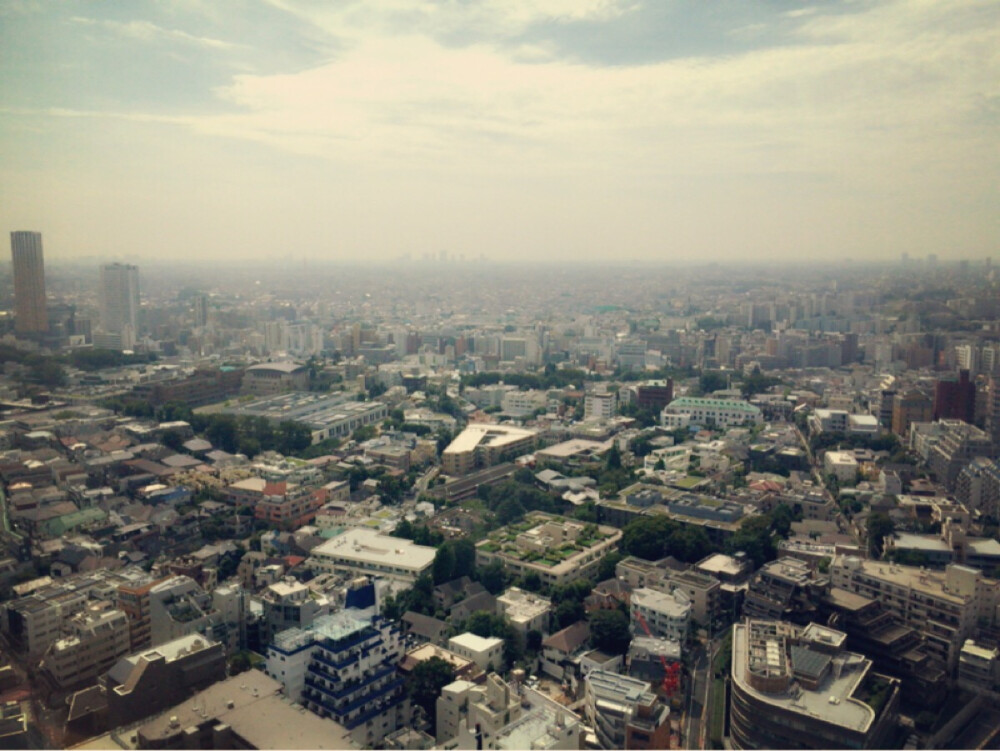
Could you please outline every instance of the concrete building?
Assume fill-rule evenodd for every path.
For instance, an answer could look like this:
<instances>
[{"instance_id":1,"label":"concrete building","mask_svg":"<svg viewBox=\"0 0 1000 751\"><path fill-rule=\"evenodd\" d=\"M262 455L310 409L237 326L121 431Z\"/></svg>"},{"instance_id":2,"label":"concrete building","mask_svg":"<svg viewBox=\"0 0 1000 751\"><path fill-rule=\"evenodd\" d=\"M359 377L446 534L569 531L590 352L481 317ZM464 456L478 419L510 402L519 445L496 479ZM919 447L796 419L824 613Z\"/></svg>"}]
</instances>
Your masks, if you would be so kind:
<instances>
[{"instance_id":1,"label":"concrete building","mask_svg":"<svg viewBox=\"0 0 1000 751\"><path fill-rule=\"evenodd\" d=\"M680 590L669 593L640 587L632 592L630 611L630 630L635 635L646 634L640 621L644 620L653 636L683 643L687 641L691 621L692 609L689 597Z\"/></svg>"},{"instance_id":2,"label":"concrete building","mask_svg":"<svg viewBox=\"0 0 1000 751\"><path fill-rule=\"evenodd\" d=\"M496 740L503 729L519 719L522 713L521 698L497 673L489 673L483 686L464 680L454 681L443 688L436 705L436 727L438 744L444 748L493 749L502 747L496 745Z\"/></svg>"},{"instance_id":3,"label":"concrete building","mask_svg":"<svg viewBox=\"0 0 1000 751\"><path fill-rule=\"evenodd\" d=\"M899 698L898 680L869 674L872 662L863 656L843 649L846 634L811 623L805 630L781 621L761 621L749 619L734 626L731 663L730 738L734 748L789 748L812 749L847 748L883 748L895 723Z\"/></svg>"},{"instance_id":4,"label":"concrete building","mask_svg":"<svg viewBox=\"0 0 1000 751\"><path fill-rule=\"evenodd\" d=\"M616 414L617 408L617 395L613 393L599 392L589 392L585 394L584 403L584 420L599 419L610 419Z\"/></svg>"},{"instance_id":5,"label":"concrete building","mask_svg":"<svg viewBox=\"0 0 1000 751\"><path fill-rule=\"evenodd\" d=\"M901 437L908 437L910 425L915 422L926 422L931 421L933 413L933 405L930 399L920 391L912 390L903 393L897 393L893 399L892 424L892 432Z\"/></svg>"},{"instance_id":6,"label":"concrete building","mask_svg":"<svg viewBox=\"0 0 1000 751\"><path fill-rule=\"evenodd\" d=\"M307 628L319 617L330 613L333 605L328 597L314 593L309 587L292 577L287 577L283 580L266 586L260 594L260 601L263 609L261 625L262 630L261 638L264 643L268 643L279 633L291 628Z\"/></svg>"},{"instance_id":7,"label":"concrete building","mask_svg":"<svg viewBox=\"0 0 1000 751\"><path fill-rule=\"evenodd\" d=\"M359 747L378 747L385 736L405 726L409 716L409 702L397 668L404 655L404 642L400 625L377 616L369 617L360 611L349 609L316 619L308 629L290 629L278 634L268 648L266 673L282 684L285 694L294 701L300 701L312 712L324 718L331 718L344 728Z\"/></svg>"},{"instance_id":8,"label":"concrete building","mask_svg":"<svg viewBox=\"0 0 1000 751\"><path fill-rule=\"evenodd\" d=\"M436 553L436 548L416 544L411 541L381 534L364 526L350 529L312 549L308 564L316 571L336 571L356 575L369 575L389 578L412 584L420 575L430 570Z\"/></svg>"},{"instance_id":9,"label":"concrete building","mask_svg":"<svg viewBox=\"0 0 1000 751\"><path fill-rule=\"evenodd\" d=\"M667 427L684 427L689 424L713 425L719 427L731 427L750 423L755 425L763 422L762 414L759 408L747 402L737 400L688 397L681 397L674 400L664 408L661 414L661 424Z\"/></svg>"},{"instance_id":10,"label":"concrete building","mask_svg":"<svg viewBox=\"0 0 1000 751\"><path fill-rule=\"evenodd\" d=\"M956 480L955 497L960 503L971 511L995 518L1000 518L1000 461L983 457L978 457L961 470Z\"/></svg>"},{"instance_id":11,"label":"concrete building","mask_svg":"<svg viewBox=\"0 0 1000 751\"><path fill-rule=\"evenodd\" d=\"M467 632L450 638L448 642L448 649L463 658L472 661L482 670L488 672L499 668L503 663L503 639L495 637L484 638L474 634Z\"/></svg>"},{"instance_id":12,"label":"concrete building","mask_svg":"<svg viewBox=\"0 0 1000 751\"><path fill-rule=\"evenodd\" d=\"M532 573L537 574L543 583L553 586L563 586L578 578L594 577L604 555L616 548L622 534L621 530L602 525L587 524L540 512L531 512L515 529L503 528L494 532L487 538L476 544L478 566L486 566L495 560L499 561L512 573L522 576Z\"/></svg>"},{"instance_id":13,"label":"concrete building","mask_svg":"<svg viewBox=\"0 0 1000 751\"><path fill-rule=\"evenodd\" d=\"M313 444L331 438L342 438L348 436L360 427L380 422L388 416L388 405L380 401L357 402L342 393L296 392L282 393L265 397L224 409L224 413L264 418L276 425L289 420L302 423L310 428Z\"/></svg>"},{"instance_id":14,"label":"concrete building","mask_svg":"<svg viewBox=\"0 0 1000 751\"><path fill-rule=\"evenodd\" d=\"M46 302L44 264L41 232L13 231L11 237L15 316L15 331L19 334L45 334L48 330L48 320Z\"/></svg>"},{"instance_id":15,"label":"concrete building","mask_svg":"<svg viewBox=\"0 0 1000 751\"><path fill-rule=\"evenodd\" d=\"M649 682L596 669L586 676L583 712L588 725L592 730L585 735L585 747L595 749L665 749L670 747L670 708L658 699Z\"/></svg>"},{"instance_id":16,"label":"concrete building","mask_svg":"<svg viewBox=\"0 0 1000 751\"><path fill-rule=\"evenodd\" d=\"M57 686L64 689L91 682L110 668L121 657L129 652L129 623L124 613L112 607L109 602L91 605L71 617L65 627L67 635L55 641L47 651L41 662L41 669L48 673Z\"/></svg>"},{"instance_id":17,"label":"concrete building","mask_svg":"<svg viewBox=\"0 0 1000 751\"><path fill-rule=\"evenodd\" d=\"M122 658L102 677L101 682L108 704L108 723L111 728L130 724L162 711L187 699L193 692L201 690L226 677L226 665L225 652L221 643L211 641L200 635L191 635L160 645L154 650L138 652Z\"/></svg>"},{"instance_id":18,"label":"concrete building","mask_svg":"<svg viewBox=\"0 0 1000 751\"><path fill-rule=\"evenodd\" d=\"M292 391L303 391L308 388L309 378L309 371L305 366L299 363L289 361L283 362L263 363L249 367L244 373L242 388L243 393L261 396L275 395Z\"/></svg>"},{"instance_id":19,"label":"concrete building","mask_svg":"<svg viewBox=\"0 0 1000 751\"><path fill-rule=\"evenodd\" d=\"M966 639L971 638L981 622L989 626L997 624L997 609L1000 604L1000 581L986 578L979 570L956 564L948 565L944 572L926 571L921 568L863 559L852 556L837 556L830 566L830 575L833 586L877 600L905 626L918 630L924 635L928 653L951 671L956 667L961 649Z\"/></svg>"},{"instance_id":20,"label":"concrete building","mask_svg":"<svg viewBox=\"0 0 1000 751\"><path fill-rule=\"evenodd\" d=\"M969 639L964 644L960 653L958 669L958 685L969 691L977 692L984 691L994 691L1000 683L1000 650L995 646L991 647L980 645Z\"/></svg>"},{"instance_id":21,"label":"concrete building","mask_svg":"<svg viewBox=\"0 0 1000 751\"><path fill-rule=\"evenodd\" d=\"M450 475L461 475L466 474L477 468L486 468L505 461L509 461L523 454L528 453L535 447L537 439L537 431L504 425L481 424L471 423L443 450L441 459L443 472Z\"/></svg>"},{"instance_id":22,"label":"concrete building","mask_svg":"<svg viewBox=\"0 0 1000 751\"><path fill-rule=\"evenodd\" d=\"M251 670L215 684L139 727L136 732L136 748L141 749L189 748L194 749L357 749L362 747L353 741L347 730L336 722L302 711L280 695L281 684L259 671Z\"/></svg>"},{"instance_id":23,"label":"concrete building","mask_svg":"<svg viewBox=\"0 0 1000 751\"><path fill-rule=\"evenodd\" d=\"M955 489L959 473L977 457L997 458L997 448L989 434L974 426L959 420L940 420L942 432L938 439L930 448L928 454L928 464L936 479L950 491Z\"/></svg>"},{"instance_id":24,"label":"concrete building","mask_svg":"<svg viewBox=\"0 0 1000 751\"><path fill-rule=\"evenodd\" d=\"M839 483L852 485L856 482L858 469L859 465L853 453L848 451L826 451L824 457L823 464L825 473L832 475L836 478Z\"/></svg>"},{"instance_id":25,"label":"concrete building","mask_svg":"<svg viewBox=\"0 0 1000 751\"><path fill-rule=\"evenodd\" d=\"M500 611L510 620L512 624L522 635L526 635L528 631L535 630L543 634L549 634L549 620L552 613L552 605L551 600L540 595L522 590L516 587L511 587L496 599Z\"/></svg>"},{"instance_id":26,"label":"concrete building","mask_svg":"<svg viewBox=\"0 0 1000 751\"><path fill-rule=\"evenodd\" d=\"M102 265L101 271L100 324L104 333L120 335L120 344L122 349L132 349L136 343L139 329L139 275L137 266L118 263Z\"/></svg>"}]
</instances>

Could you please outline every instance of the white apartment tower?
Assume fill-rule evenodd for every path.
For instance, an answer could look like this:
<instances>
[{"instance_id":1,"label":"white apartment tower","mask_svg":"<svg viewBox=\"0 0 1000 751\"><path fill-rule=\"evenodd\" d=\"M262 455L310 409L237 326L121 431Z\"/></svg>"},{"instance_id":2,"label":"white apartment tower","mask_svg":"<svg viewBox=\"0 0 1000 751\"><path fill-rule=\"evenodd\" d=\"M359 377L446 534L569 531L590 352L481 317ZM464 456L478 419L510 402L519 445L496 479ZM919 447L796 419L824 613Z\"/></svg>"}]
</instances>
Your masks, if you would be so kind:
<instances>
[{"instance_id":1,"label":"white apartment tower","mask_svg":"<svg viewBox=\"0 0 1000 751\"><path fill-rule=\"evenodd\" d=\"M101 327L106 333L121 334L123 347L134 342L138 329L139 297L139 275L137 266L118 263L101 266L101 286L100 313Z\"/></svg>"}]
</instances>

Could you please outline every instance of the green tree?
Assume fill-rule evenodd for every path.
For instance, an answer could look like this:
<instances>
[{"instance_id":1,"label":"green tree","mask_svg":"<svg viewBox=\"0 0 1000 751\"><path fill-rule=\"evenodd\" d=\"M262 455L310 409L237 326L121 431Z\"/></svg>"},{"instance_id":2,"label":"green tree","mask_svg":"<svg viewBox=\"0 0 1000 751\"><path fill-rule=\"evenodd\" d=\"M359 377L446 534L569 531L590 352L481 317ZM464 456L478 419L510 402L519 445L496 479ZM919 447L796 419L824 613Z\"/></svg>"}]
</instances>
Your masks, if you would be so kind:
<instances>
[{"instance_id":1,"label":"green tree","mask_svg":"<svg viewBox=\"0 0 1000 751\"><path fill-rule=\"evenodd\" d=\"M563 629L585 617L585 610L581 601L573 599L566 599L559 603L556 607L554 614L556 625L556 629Z\"/></svg>"},{"instance_id":2,"label":"green tree","mask_svg":"<svg viewBox=\"0 0 1000 751\"><path fill-rule=\"evenodd\" d=\"M526 650L536 654L541 650L543 639L543 634L535 629L530 629L526 635Z\"/></svg>"},{"instance_id":3,"label":"green tree","mask_svg":"<svg viewBox=\"0 0 1000 751\"><path fill-rule=\"evenodd\" d=\"M616 566L624 557L619 551L613 551L605 555L602 559L599 565L598 572L598 581L605 581L616 577Z\"/></svg>"},{"instance_id":4,"label":"green tree","mask_svg":"<svg viewBox=\"0 0 1000 751\"><path fill-rule=\"evenodd\" d=\"M484 567L480 567L476 572L478 579L489 592L494 595L498 595L504 590L506 583L506 572L503 564L499 561L495 560Z\"/></svg>"},{"instance_id":5,"label":"green tree","mask_svg":"<svg viewBox=\"0 0 1000 751\"><path fill-rule=\"evenodd\" d=\"M591 614L590 620L591 638L592 645L596 648L609 654L625 654L628 650L631 639L631 635L629 631L629 619L624 613L617 610L599 610Z\"/></svg>"},{"instance_id":6,"label":"green tree","mask_svg":"<svg viewBox=\"0 0 1000 751\"><path fill-rule=\"evenodd\" d=\"M433 564L433 579L435 584L441 584L452 580L455 576L455 555L450 545L442 545L436 552Z\"/></svg>"},{"instance_id":7,"label":"green tree","mask_svg":"<svg viewBox=\"0 0 1000 751\"><path fill-rule=\"evenodd\" d=\"M880 557L883 551L883 542L884 538L893 534L894 530L894 524L890 517L884 512L874 512L869 515L867 522L867 532L869 552L872 557L876 558Z\"/></svg>"},{"instance_id":8,"label":"green tree","mask_svg":"<svg viewBox=\"0 0 1000 751\"><path fill-rule=\"evenodd\" d=\"M449 662L438 657L434 656L417 664L411 672L407 679L407 690L412 703L422 708L426 717L430 723L430 732L433 736L436 732L436 703L443 687L455 681L455 670Z\"/></svg>"}]
</instances>

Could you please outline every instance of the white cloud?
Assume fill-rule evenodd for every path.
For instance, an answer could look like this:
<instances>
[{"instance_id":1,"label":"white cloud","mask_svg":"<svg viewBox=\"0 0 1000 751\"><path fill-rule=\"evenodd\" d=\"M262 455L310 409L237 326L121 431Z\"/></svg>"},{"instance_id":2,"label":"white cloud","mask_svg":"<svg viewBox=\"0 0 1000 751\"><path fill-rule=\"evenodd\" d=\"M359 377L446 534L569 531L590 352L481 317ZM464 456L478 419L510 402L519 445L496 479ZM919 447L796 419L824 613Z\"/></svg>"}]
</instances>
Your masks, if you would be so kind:
<instances>
[{"instance_id":1,"label":"white cloud","mask_svg":"<svg viewBox=\"0 0 1000 751\"><path fill-rule=\"evenodd\" d=\"M168 29L144 20L134 20L126 22L93 19L84 17L72 17L72 21L77 24L100 27L122 37L144 42L167 41L211 49L226 50L237 49L239 45L214 38L194 35L177 29Z\"/></svg>"}]
</instances>

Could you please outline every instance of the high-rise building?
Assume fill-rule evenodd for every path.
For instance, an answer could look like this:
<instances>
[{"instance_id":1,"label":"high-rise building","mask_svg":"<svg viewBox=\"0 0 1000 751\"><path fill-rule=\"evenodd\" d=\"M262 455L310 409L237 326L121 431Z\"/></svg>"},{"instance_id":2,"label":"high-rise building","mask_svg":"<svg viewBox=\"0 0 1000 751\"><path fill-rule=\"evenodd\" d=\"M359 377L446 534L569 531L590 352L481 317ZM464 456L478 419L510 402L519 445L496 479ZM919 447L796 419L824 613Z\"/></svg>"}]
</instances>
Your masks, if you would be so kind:
<instances>
[{"instance_id":1,"label":"high-rise building","mask_svg":"<svg viewBox=\"0 0 1000 751\"><path fill-rule=\"evenodd\" d=\"M139 295L139 275L137 266L118 263L101 266L101 327L107 333L123 334L123 347L127 336L133 340L138 330Z\"/></svg>"},{"instance_id":2,"label":"high-rise building","mask_svg":"<svg viewBox=\"0 0 1000 751\"><path fill-rule=\"evenodd\" d=\"M16 333L45 333L48 328L46 305L43 252L41 233L29 231L11 231L11 242L16 320L15 329Z\"/></svg>"}]
</instances>

